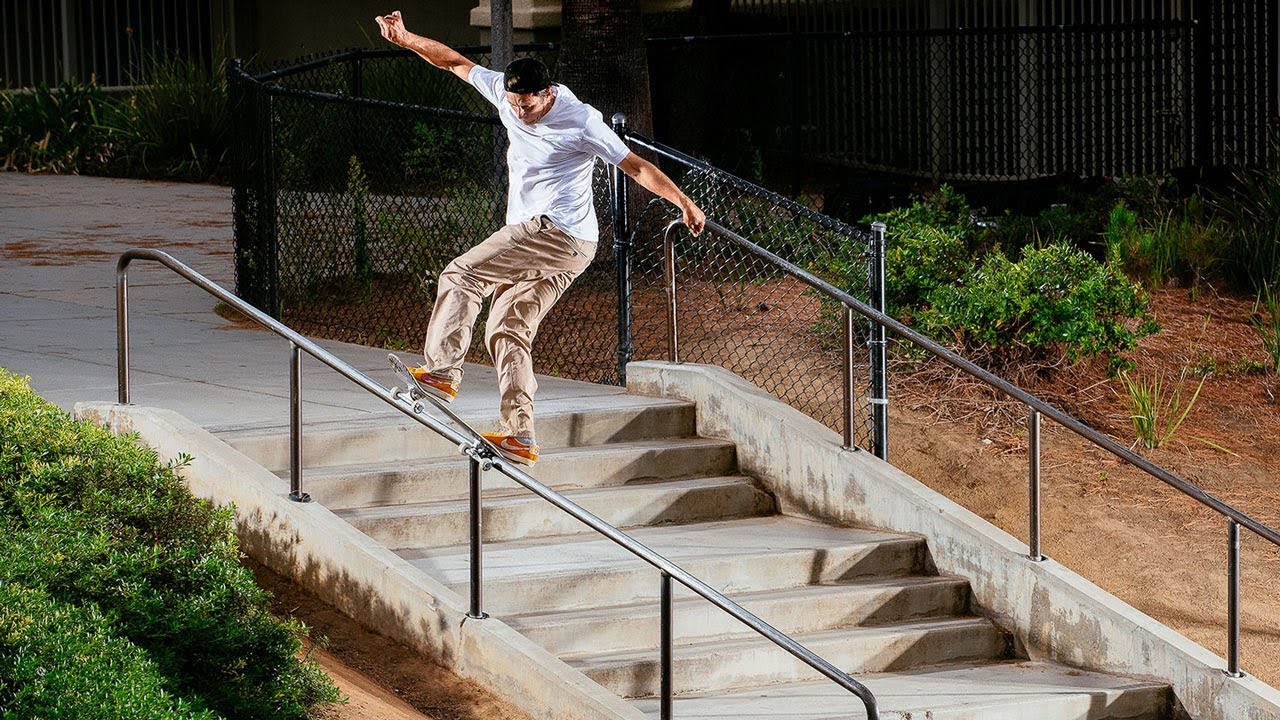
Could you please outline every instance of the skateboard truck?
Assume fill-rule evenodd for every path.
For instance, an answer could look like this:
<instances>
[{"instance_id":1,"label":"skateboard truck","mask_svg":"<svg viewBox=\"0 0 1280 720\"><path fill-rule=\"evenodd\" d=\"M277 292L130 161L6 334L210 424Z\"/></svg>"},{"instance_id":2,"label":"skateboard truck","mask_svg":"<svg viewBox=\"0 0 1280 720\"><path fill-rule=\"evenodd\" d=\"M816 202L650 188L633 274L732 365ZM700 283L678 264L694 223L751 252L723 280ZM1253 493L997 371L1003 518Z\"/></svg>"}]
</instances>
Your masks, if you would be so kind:
<instances>
[{"instance_id":1,"label":"skateboard truck","mask_svg":"<svg viewBox=\"0 0 1280 720\"><path fill-rule=\"evenodd\" d=\"M439 410L455 427L469 437L469 442L458 443L459 453L468 456L486 471L492 469L496 460L500 459L500 453L494 445L448 407L444 401L431 394L412 374L408 368L399 357L392 353L387 356L394 372L407 383L403 392L397 385L391 388L391 395L410 404L414 413L423 415L432 414L428 411L427 402Z\"/></svg>"}]
</instances>

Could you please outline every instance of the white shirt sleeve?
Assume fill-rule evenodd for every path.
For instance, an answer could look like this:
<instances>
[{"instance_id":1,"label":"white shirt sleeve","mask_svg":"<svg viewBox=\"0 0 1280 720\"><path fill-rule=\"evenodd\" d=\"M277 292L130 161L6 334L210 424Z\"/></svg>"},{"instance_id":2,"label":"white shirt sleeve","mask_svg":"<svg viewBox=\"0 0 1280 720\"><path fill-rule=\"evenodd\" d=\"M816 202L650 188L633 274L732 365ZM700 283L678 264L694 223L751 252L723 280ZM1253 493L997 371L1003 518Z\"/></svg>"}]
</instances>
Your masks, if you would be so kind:
<instances>
[{"instance_id":1,"label":"white shirt sleeve","mask_svg":"<svg viewBox=\"0 0 1280 720\"><path fill-rule=\"evenodd\" d=\"M487 100L496 107L500 107L500 103L504 101L505 93L502 87L504 74L475 64L468 75L468 82Z\"/></svg>"},{"instance_id":2,"label":"white shirt sleeve","mask_svg":"<svg viewBox=\"0 0 1280 720\"><path fill-rule=\"evenodd\" d=\"M597 111L591 111L588 116L582 138L587 150L609 163L617 166L629 155L630 150L609 125L604 122L601 114Z\"/></svg>"}]
</instances>

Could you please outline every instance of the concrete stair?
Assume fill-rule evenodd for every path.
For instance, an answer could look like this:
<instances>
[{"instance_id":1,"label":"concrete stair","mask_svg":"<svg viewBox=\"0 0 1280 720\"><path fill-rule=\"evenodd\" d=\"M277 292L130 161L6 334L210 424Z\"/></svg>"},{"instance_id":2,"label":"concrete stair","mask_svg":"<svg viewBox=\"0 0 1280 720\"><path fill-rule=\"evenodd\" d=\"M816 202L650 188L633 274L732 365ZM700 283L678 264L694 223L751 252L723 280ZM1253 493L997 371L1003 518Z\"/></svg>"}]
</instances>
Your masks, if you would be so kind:
<instances>
[{"instance_id":1,"label":"concrete stair","mask_svg":"<svg viewBox=\"0 0 1280 720\"><path fill-rule=\"evenodd\" d=\"M930 562L926 538L862 528L837 527L778 514L776 500L753 479L739 474L732 443L695 437L695 414L687 403L620 395L579 408L568 401L538 415L542 458L530 474L725 594L827 660L857 676L877 694L883 718L947 720L1167 720L1172 696L1166 685L1091 673L1017 657L1007 634L972 608L967 580L937 575ZM494 471L483 475L484 608L603 687L627 699L645 714L658 718L660 574L649 565ZM410 421L386 416L308 428L304 448L306 490L348 523L462 595L470 588L467 463L452 445ZM859 700L677 583L673 606L673 674L678 718L860 718ZM223 439L279 474L287 474L288 428L223 428Z\"/></svg>"}]
</instances>

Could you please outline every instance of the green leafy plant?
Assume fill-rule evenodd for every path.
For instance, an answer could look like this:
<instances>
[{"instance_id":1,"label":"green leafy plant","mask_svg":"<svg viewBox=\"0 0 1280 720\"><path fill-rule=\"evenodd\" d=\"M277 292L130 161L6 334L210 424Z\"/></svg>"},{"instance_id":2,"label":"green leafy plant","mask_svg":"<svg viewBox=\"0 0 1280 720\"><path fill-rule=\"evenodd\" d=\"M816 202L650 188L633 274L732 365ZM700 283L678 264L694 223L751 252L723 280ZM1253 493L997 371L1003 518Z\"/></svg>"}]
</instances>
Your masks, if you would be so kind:
<instances>
[{"instance_id":1,"label":"green leafy plant","mask_svg":"<svg viewBox=\"0 0 1280 720\"><path fill-rule=\"evenodd\" d=\"M225 78L220 66L210 67L187 59L155 57L149 61L146 76L134 79L134 91L127 99L114 104L104 121L121 147L118 154L122 172L136 175L203 181L219 177L224 173L231 141L232 127Z\"/></svg>"},{"instance_id":2,"label":"green leafy plant","mask_svg":"<svg viewBox=\"0 0 1280 720\"><path fill-rule=\"evenodd\" d=\"M1128 412L1139 443L1149 449L1156 449L1169 440L1178 430L1194 406L1208 376L1201 377L1189 399L1183 400L1190 374L1188 368L1183 368L1177 379L1169 384L1168 379L1158 373L1148 376L1122 372L1119 377L1125 392L1119 394Z\"/></svg>"},{"instance_id":3,"label":"green leafy plant","mask_svg":"<svg viewBox=\"0 0 1280 720\"><path fill-rule=\"evenodd\" d=\"M118 437L88 422L77 422L33 393L21 378L0 369L0 551L0 641L0 700L13 717L164 717L187 708L180 717L305 718L310 707L338 700L337 691L316 665L296 659L306 630L296 623L280 621L270 614L264 593L240 562L230 508L215 508L189 494L172 464L164 464L134 437ZM124 705L148 711L114 713L108 709L59 716L51 709L100 698L106 708ZM63 617L67 622L45 622L50 617Z\"/></svg>"},{"instance_id":4,"label":"green leafy plant","mask_svg":"<svg viewBox=\"0 0 1280 720\"><path fill-rule=\"evenodd\" d=\"M1268 284L1263 286L1257 297L1250 320L1251 324L1258 333L1271 361L1271 367L1273 372L1280 374L1280 295Z\"/></svg>"},{"instance_id":5,"label":"green leafy plant","mask_svg":"<svg viewBox=\"0 0 1280 720\"><path fill-rule=\"evenodd\" d=\"M1229 235L1231 252L1224 270L1228 277L1238 284L1260 290L1266 285L1280 284L1280 130L1272 138L1272 157L1276 159L1270 168L1237 171L1231 188L1212 194L1210 202L1223 222L1224 230Z\"/></svg>"},{"instance_id":6,"label":"green leafy plant","mask_svg":"<svg viewBox=\"0 0 1280 720\"><path fill-rule=\"evenodd\" d=\"M1135 347L1137 339L1158 329L1150 315L1146 296L1111 265L1099 263L1087 254L1062 240L1042 248L1026 247L1018 263L995 251L956 284L940 288L930 296L931 306L920 315L923 327L936 335L954 337L963 344L984 346L997 352L998 359L1015 360L1030 354L1034 358L1045 359L1060 351L1070 360L1102 354L1112 354Z\"/></svg>"},{"instance_id":7,"label":"green leafy plant","mask_svg":"<svg viewBox=\"0 0 1280 720\"><path fill-rule=\"evenodd\" d=\"M933 292L956 282L966 270L975 228L971 208L965 198L948 185L942 185L936 193L916 200L908 206L865 218L864 222L885 222L888 228L885 263L886 269L886 300L890 313L908 320Z\"/></svg>"},{"instance_id":8,"label":"green leafy plant","mask_svg":"<svg viewBox=\"0 0 1280 720\"><path fill-rule=\"evenodd\" d=\"M75 173L104 166L111 157L110 135L100 124L110 102L96 84L65 82L53 89L43 84L28 91L0 92L0 163L4 168L33 172Z\"/></svg>"}]
</instances>

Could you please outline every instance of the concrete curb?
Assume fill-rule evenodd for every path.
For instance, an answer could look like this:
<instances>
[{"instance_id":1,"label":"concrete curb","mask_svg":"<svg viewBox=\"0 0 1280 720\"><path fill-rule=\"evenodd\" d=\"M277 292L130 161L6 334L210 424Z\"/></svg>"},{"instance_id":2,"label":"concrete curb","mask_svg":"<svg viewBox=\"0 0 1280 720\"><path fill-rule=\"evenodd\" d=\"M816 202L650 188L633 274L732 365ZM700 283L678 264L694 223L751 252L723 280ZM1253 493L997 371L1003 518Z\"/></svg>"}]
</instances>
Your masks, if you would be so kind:
<instances>
[{"instance_id":1,"label":"concrete curb","mask_svg":"<svg viewBox=\"0 0 1280 720\"><path fill-rule=\"evenodd\" d=\"M274 570L289 577L371 629L401 642L489 689L539 720L643 720L643 714L497 619L478 621L468 619L466 600L345 523L319 502L298 503L288 500L289 484L175 412L162 409L99 402L76 404L75 416L96 421L118 434L135 433L168 461L185 452L195 458L181 472L193 494L219 504L233 503L242 550Z\"/></svg>"},{"instance_id":2,"label":"concrete curb","mask_svg":"<svg viewBox=\"0 0 1280 720\"><path fill-rule=\"evenodd\" d=\"M891 531L926 535L933 560L940 571L969 578L976 603L1014 633L1030 655L1096 671L1147 677L1170 683L1184 714L1204 720L1280 720L1280 692L1253 677L1231 678L1224 674L1225 661L1050 559L1036 564L1026 557L1026 545L868 452L843 451L838 434L728 371L712 366L635 361L628 366L628 392L696 402L698 434L735 441L742 472L754 475L776 495L784 512L839 523L869 525Z\"/></svg>"}]
</instances>

